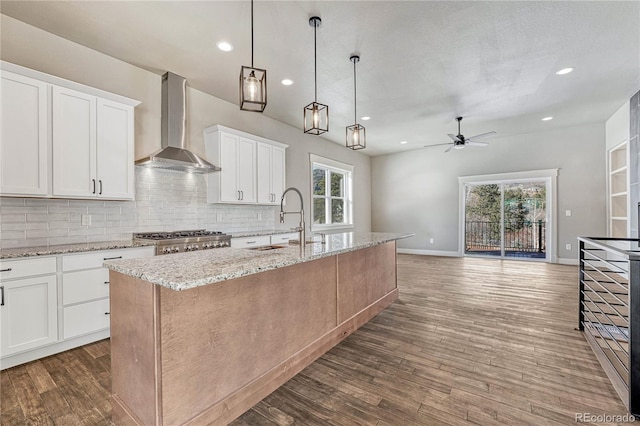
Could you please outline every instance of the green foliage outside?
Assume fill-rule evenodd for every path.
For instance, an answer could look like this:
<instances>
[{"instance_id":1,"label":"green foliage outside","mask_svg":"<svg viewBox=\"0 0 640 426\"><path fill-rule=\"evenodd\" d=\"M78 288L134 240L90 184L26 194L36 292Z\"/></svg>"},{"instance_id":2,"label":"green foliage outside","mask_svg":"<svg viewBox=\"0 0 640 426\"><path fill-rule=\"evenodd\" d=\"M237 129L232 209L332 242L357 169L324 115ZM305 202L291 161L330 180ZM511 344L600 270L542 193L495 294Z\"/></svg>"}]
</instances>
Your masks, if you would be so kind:
<instances>
[{"instance_id":1,"label":"green foliage outside","mask_svg":"<svg viewBox=\"0 0 640 426\"><path fill-rule=\"evenodd\" d=\"M344 198L345 175L321 168L314 168L313 173L313 193L314 197L313 218L315 224L323 224L327 223L326 216L326 203L330 202L331 219L331 223L344 223ZM330 193L327 193L326 182L329 175L330 183Z\"/></svg>"}]
</instances>

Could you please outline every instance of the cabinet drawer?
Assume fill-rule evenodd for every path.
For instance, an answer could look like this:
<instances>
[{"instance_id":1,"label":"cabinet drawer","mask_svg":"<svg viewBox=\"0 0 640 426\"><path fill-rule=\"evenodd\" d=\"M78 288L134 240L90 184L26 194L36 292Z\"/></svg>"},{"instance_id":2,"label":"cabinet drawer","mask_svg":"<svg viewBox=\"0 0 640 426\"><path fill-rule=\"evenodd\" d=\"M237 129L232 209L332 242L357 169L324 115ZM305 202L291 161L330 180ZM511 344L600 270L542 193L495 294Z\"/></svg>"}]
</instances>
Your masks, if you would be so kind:
<instances>
[{"instance_id":1,"label":"cabinet drawer","mask_svg":"<svg viewBox=\"0 0 640 426\"><path fill-rule=\"evenodd\" d=\"M105 268L95 269L63 273L63 304L66 305L83 302L91 300L109 297L109 270Z\"/></svg>"},{"instance_id":2,"label":"cabinet drawer","mask_svg":"<svg viewBox=\"0 0 640 426\"><path fill-rule=\"evenodd\" d=\"M56 257L31 257L26 259L16 260L4 260L0 261L0 279L5 280L14 278L18 278L48 274L52 274L56 273Z\"/></svg>"},{"instance_id":3,"label":"cabinet drawer","mask_svg":"<svg viewBox=\"0 0 640 426\"><path fill-rule=\"evenodd\" d=\"M253 247L266 246L270 244L270 236L258 236L254 237L232 238L231 241L231 248L246 248Z\"/></svg>"},{"instance_id":4,"label":"cabinet drawer","mask_svg":"<svg viewBox=\"0 0 640 426\"><path fill-rule=\"evenodd\" d=\"M287 234L282 234L272 235L271 238L271 244L288 244L290 240L298 240L299 238L299 234L297 233L289 233Z\"/></svg>"},{"instance_id":5,"label":"cabinet drawer","mask_svg":"<svg viewBox=\"0 0 640 426\"><path fill-rule=\"evenodd\" d=\"M63 256L63 271L70 271L84 269L101 268L105 260L116 259L123 259L149 257L155 254L155 247L139 247L141 248L120 249L90 252L88 253L68 255Z\"/></svg>"},{"instance_id":6,"label":"cabinet drawer","mask_svg":"<svg viewBox=\"0 0 640 426\"><path fill-rule=\"evenodd\" d=\"M64 308L64 337L65 339L106 329L110 327L110 308L109 299L102 299L95 301L85 303Z\"/></svg>"}]
</instances>

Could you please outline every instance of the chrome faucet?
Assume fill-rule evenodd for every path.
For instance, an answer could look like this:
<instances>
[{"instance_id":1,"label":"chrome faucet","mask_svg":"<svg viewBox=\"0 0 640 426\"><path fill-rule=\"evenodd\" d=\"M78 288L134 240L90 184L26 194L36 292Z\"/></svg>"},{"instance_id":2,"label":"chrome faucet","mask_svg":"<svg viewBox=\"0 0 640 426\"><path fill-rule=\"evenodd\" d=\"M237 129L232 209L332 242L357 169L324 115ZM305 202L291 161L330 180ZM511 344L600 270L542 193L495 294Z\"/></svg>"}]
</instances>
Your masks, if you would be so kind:
<instances>
[{"instance_id":1,"label":"chrome faucet","mask_svg":"<svg viewBox=\"0 0 640 426\"><path fill-rule=\"evenodd\" d=\"M301 192L297 188L293 187L288 187L283 193L281 198L280 219L280 223L284 223L285 219L285 214L300 214L300 223L298 227L291 229L299 232L299 239L302 251L304 249L306 242L305 226L304 217L303 198ZM300 212L292 211L284 211L283 205L286 194L290 191L295 191L299 195L300 201Z\"/></svg>"}]
</instances>

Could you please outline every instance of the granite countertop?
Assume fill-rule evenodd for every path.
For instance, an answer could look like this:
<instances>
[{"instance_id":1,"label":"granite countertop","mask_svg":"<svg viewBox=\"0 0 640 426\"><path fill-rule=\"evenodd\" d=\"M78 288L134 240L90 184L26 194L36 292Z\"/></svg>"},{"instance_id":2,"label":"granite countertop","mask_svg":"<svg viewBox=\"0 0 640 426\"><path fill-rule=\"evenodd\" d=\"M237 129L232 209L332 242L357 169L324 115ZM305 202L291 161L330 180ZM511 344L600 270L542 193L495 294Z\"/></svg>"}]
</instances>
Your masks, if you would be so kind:
<instances>
[{"instance_id":1,"label":"granite countertop","mask_svg":"<svg viewBox=\"0 0 640 426\"><path fill-rule=\"evenodd\" d=\"M312 244L307 244L303 254L298 244L278 249L265 251L246 249L222 248L197 252L179 253L142 259L131 259L105 262L104 266L114 271L178 291L197 287L288 266L338 254L365 248L388 242L413 236L415 234L381 233L349 233L327 234L325 245L318 240Z\"/></svg>"},{"instance_id":2,"label":"granite countertop","mask_svg":"<svg viewBox=\"0 0 640 426\"><path fill-rule=\"evenodd\" d=\"M0 259L10 259L37 256L43 256L93 251L138 247L149 246L154 243L134 242L131 240L120 240L118 241L113 241L73 244L18 248L0 249Z\"/></svg>"}]
</instances>

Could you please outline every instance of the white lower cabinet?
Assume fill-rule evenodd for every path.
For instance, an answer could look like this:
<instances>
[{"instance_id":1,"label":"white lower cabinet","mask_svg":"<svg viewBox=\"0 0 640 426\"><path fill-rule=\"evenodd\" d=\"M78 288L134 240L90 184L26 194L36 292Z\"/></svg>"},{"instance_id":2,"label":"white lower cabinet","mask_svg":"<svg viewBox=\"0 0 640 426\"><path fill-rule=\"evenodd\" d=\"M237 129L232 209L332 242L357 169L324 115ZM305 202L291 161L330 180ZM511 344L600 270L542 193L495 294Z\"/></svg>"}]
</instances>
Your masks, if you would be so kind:
<instances>
[{"instance_id":1,"label":"white lower cabinet","mask_svg":"<svg viewBox=\"0 0 640 426\"><path fill-rule=\"evenodd\" d=\"M300 234L296 233L298 232L292 232L294 233L286 234L276 234L271 236L271 244L289 244L290 239L291 240L296 240L300 239Z\"/></svg>"},{"instance_id":2,"label":"white lower cabinet","mask_svg":"<svg viewBox=\"0 0 640 426\"><path fill-rule=\"evenodd\" d=\"M252 237L231 238L231 248L247 248L264 246L268 246L270 243L270 236L256 236Z\"/></svg>"},{"instance_id":3,"label":"white lower cabinet","mask_svg":"<svg viewBox=\"0 0 640 426\"><path fill-rule=\"evenodd\" d=\"M4 369L109 337L110 320L109 271L102 267L104 260L150 257L155 255L155 247L140 247L136 248L119 249L0 261L0 369Z\"/></svg>"},{"instance_id":4,"label":"white lower cabinet","mask_svg":"<svg viewBox=\"0 0 640 426\"><path fill-rule=\"evenodd\" d=\"M70 306L64 308L64 338L66 339L110 328L110 303L109 298L102 299Z\"/></svg>"},{"instance_id":5,"label":"white lower cabinet","mask_svg":"<svg viewBox=\"0 0 640 426\"><path fill-rule=\"evenodd\" d=\"M57 285L56 274L37 277L19 279L8 281L3 280L0 286L0 353L2 357L23 351L29 350L53 343L58 340L57 328Z\"/></svg>"}]
</instances>

